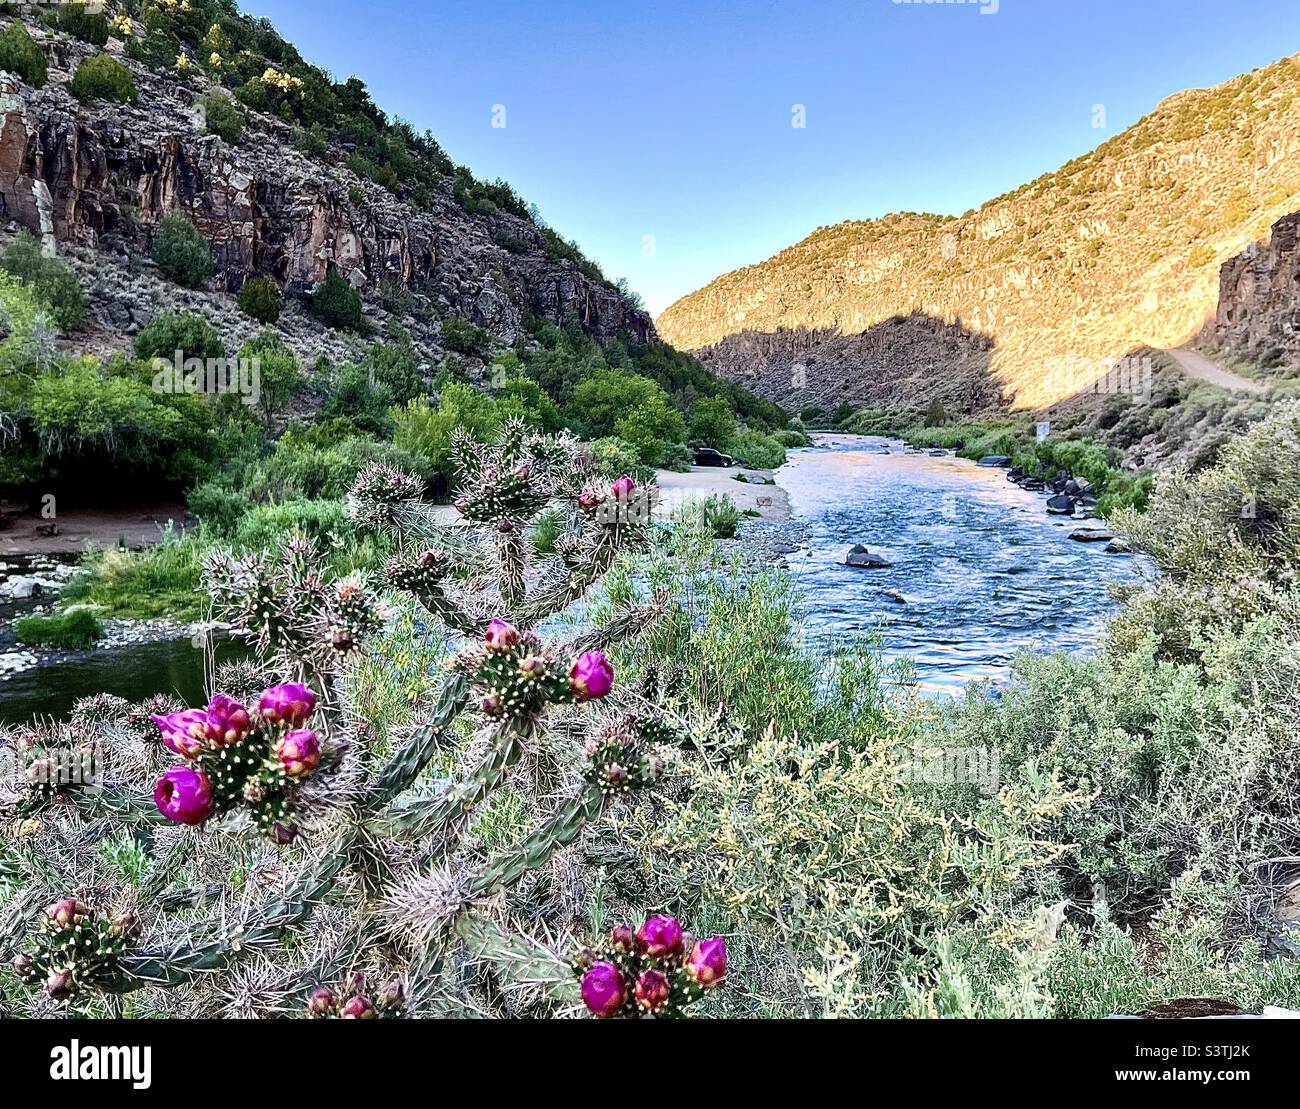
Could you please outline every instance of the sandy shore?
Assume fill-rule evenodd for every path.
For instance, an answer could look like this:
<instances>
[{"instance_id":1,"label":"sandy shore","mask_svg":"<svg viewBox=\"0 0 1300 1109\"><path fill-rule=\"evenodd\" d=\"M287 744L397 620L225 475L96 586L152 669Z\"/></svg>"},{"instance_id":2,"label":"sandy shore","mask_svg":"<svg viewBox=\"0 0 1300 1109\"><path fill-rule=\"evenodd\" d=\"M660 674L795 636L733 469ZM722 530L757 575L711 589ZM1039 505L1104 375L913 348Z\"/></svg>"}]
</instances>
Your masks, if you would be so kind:
<instances>
[{"instance_id":1,"label":"sandy shore","mask_svg":"<svg viewBox=\"0 0 1300 1109\"><path fill-rule=\"evenodd\" d=\"M660 491L658 513L669 514L676 506L693 497L704 498L711 494L726 494L739 509L757 511L764 520L784 521L790 518L789 495L778 485L750 484L735 480L735 475L742 473L770 479L774 476L773 471L747 470L713 467L693 467L689 472L657 470L657 480Z\"/></svg>"},{"instance_id":2,"label":"sandy shore","mask_svg":"<svg viewBox=\"0 0 1300 1109\"><path fill-rule=\"evenodd\" d=\"M111 547L122 543L135 550L157 543L169 521L181 528L186 517L184 503L146 504L125 509L61 510L54 521L44 520L39 515L5 516L6 527L0 531L0 555L79 554L89 543L101 547ZM56 524L57 534L45 534L51 523Z\"/></svg>"}]
</instances>

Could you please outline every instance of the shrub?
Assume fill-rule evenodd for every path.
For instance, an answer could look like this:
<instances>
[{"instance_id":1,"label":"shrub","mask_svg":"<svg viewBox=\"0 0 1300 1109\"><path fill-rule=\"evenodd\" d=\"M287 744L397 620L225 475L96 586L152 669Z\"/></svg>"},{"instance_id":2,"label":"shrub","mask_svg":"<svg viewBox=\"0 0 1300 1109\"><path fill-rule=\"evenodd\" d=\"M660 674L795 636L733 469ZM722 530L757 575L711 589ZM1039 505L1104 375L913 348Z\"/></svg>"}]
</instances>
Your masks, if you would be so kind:
<instances>
[{"instance_id":1,"label":"shrub","mask_svg":"<svg viewBox=\"0 0 1300 1109\"><path fill-rule=\"evenodd\" d=\"M404 407L393 409L392 414L396 424L394 441L401 449L423 457L438 470L450 476L449 468L453 438L457 430L462 428L475 435L488 435L500 427L500 415L492 398L462 384L450 384L442 389L436 407L425 397L416 397Z\"/></svg>"},{"instance_id":2,"label":"shrub","mask_svg":"<svg viewBox=\"0 0 1300 1109\"><path fill-rule=\"evenodd\" d=\"M477 357L483 357L488 353L491 343L491 336L483 329L467 321L454 317L450 317L442 322L442 340L445 348L455 353Z\"/></svg>"},{"instance_id":3,"label":"shrub","mask_svg":"<svg viewBox=\"0 0 1300 1109\"><path fill-rule=\"evenodd\" d=\"M254 505L245 495L224 485L218 481L209 481L198 484L188 495L188 508L210 533L225 538L232 537L243 517L252 511Z\"/></svg>"},{"instance_id":4,"label":"shrub","mask_svg":"<svg viewBox=\"0 0 1300 1109\"><path fill-rule=\"evenodd\" d=\"M672 447L685 441L686 427L682 414L661 398L656 397L639 405L614 423L614 434L620 439L633 446L642 465L656 467L664 466L669 460Z\"/></svg>"},{"instance_id":5,"label":"shrub","mask_svg":"<svg viewBox=\"0 0 1300 1109\"><path fill-rule=\"evenodd\" d=\"M64 599L97 605L107 616L135 619L147 619L168 616L184 619L198 618L202 611L200 588L202 556L207 544L193 533L182 536L169 529L159 544L140 551L116 549L92 551L83 558L78 574L69 581L63 592Z\"/></svg>"},{"instance_id":6,"label":"shrub","mask_svg":"<svg viewBox=\"0 0 1300 1109\"><path fill-rule=\"evenodd\" d=\"M16 74L26 83L35 88L42 88L47 81L48 69L45 51L33 40L21 21L13 20L0 33L0 69Z\"/></svg>"},{"instance_id":7,"label":"shrub","mask_svg":"<svg viewBox=\"0 0 1300 1109\"><path fill-rule=\"evenodd\" d=\"M83 103L102 100L120 103L134 103L138 97L134 80L129 70L120 62L105 53L81 61L69 86L69 91L72 96Z\"/></svg>"},{"instance_id":8,"label":"shrub","mask_svg":"<svg viewBox=\"0 0 1300 1109\"><path fill-rule=\"evenodd\" d=\"M19 642L26 645L67 650L85 649L97 642L104 634L103 624L88 608L75 608L55 615L31 615L15 620L15 633Z\"/></svg>"},{"instance_id":9,"label":"shrub","mask_svg":"<svg viewBox=\"0 0 1300 1109\"><path fill-rule=\"evenodd\" d=\"M704 398L696 402L691 414L688 435L690 443L714 448L725 453L729 450L737 430L735 416L729 404L720 398Z\"/></svg>"},{"instance_id":10,"label":"shrub","mask_svg":"<svg viewBox=\"0 0 1300 1109\"><path fill-rule=\"evenodd\" d=\"M222 93L213 92L201 101L204 114L205 125L209 133L216 134L228 143L235 143L241 135L244 123L243 115L240 109L230 97Z\"/></svg>"},{"instance_id":11,"label":"shrub","mask_svg":"<svg viewBox=\"0 0 1300 1109\"><path fill-rule=\"evenodd\" d=\"M265 425L269 428L276 417L282 414L289 401L306 383L296 357L275 332L265 331L240 347L238 358L257 366L258 394L257 405Z\"/></svg>"},{"instance_id":12,"label":"shrub","mask_svg":"<svg viewBox=\"0 0 1300 1109\"><path fill-rule=\"evenodd\" d=\"M253 551L264 551L285 537L297 532L325 543L329 546L345 545L352 535L352 527L342 502L331 500L294 500L279 504L258 506L241 520L235 531L235 543L240 548Z\"/></svg>"},{"instance_id":13,"label":"shrub","mask_svg":"<svg viewBox=\"0 0 1300 1109\"><path fill-rule=\"evenodd\" d=\"M156 318L137 335L133 346L136 356L141 359L161 358L171 362L180 351L183 360L190 358L210 359L224 357L224 346L218 334L202 316L188 313L166 313Z\"/></svg>"},{"instance_id":14,"label":"shrub","mask_svg":"<svg viewBox=\"0 0 1300 1109\"><path fill-rule=\"evenodd\" d=\"M260 276L246 280L239 294L238 303L241 310L251 318L265 325L271 326L278 322L281 310L280 292L276 283L270 277Z\"/></svg>"},{"instance_id":15,"label":"shrub","mask_svg":"<svg viewBox=\"0 0 1300 1109\"><path fill-rule=\"evenodd\" d=\"M704 498L690 498L674 510L672 518L678 525L697 529L718 539L734 538L742 516L735 504L725 495L711 494Z\"/></svg>"},{"instance_id":16,"label":"shrub","mask_svg":"<svg viewBox=\"0 0 1300 1109\"><path fill-rule=\"evenodd\" d=\"M48 304L56 323L63 331L74 330L84 322L87 314L87 300L79 280L69 267L56 258L44 256L39 238L24 230L17 237L4 253L3 268L32 288L38 297Z\"/></svg>"},{"instance_id":17,"label":"shrub","mask_svg":"<svg viewBox=\"0 0 1300 1109\"><path fill-rule=\"evenodd\" d=\"M65 33L98 47L103 47L107 42L110 35L110 26L107 17L100 11L89 12L84 3L62 3L47 17L52 26Z\"/></svg>"},{"instance_id":18,"label":"shrub","mask_svg":"<svg viewBox=\"0 0 1300 1109\"><path fill-rule=\"evenodd\" d=\"M214 266L207 241L189 219L178 213L163 218L155 234L152 251L152 257L163 273L177 283L190 288L199 288L213 272Z\"/></svg>"},{"instance_id":19,"label":"shrub","mask_svg":"<svg viewBox=\"0 0 1300 1109\"><path fill-rule=\"evenodd\" d=\"M363 327L361 298L352 285L331 265L325 279L311 297L311 313L327 326L343 330L360 331Z\"/></svg>"},{"instance_id":20,"label":"shrub","mask_svg":"<svg viewBox=\"0 0 1300 1109\"><path fill-rule=\"evenodd\" d=\"M785 449L776 438L751 429L746 428L737 433L732 444L733 453L753 468L762 469L776 469L786 462Z\"/></svg>"}]
</instances>

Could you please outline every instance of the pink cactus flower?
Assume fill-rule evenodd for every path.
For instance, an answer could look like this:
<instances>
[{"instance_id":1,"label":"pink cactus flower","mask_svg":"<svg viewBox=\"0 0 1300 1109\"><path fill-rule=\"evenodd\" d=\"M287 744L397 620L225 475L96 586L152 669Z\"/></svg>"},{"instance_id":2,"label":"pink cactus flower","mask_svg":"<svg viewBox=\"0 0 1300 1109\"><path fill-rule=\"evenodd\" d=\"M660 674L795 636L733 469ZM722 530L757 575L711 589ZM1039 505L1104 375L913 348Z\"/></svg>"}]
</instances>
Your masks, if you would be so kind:
<instances>
[{"instance_id":1,"label":"pink cactus flower","mask_svg":"<svg viewBox=\"0 0 1300 1109\"><path fill-rule=\"evenodd\" d=\"M243 740L252 731L252 719L246 707L228 696L219 693L209 702L205 730L206 737L219 746L230 746Z\"/></svg>"},{"instance_id":2,"label":"pink cactus flower","mask_svg":"<svg viewBox=\"0 0 1300 1109\"><path fill-rule=\"evenodd\" d=\"M604 1018L614 1016L622 1007L626 999L626 982L622 973L614 963L606 961L597 961L585 972L581 980L581 993L584 1004L593 1015Z\"/></svg>"},{"instance_id":3,"label":"pink cactus flower","mask_svg":"<svg viewBox=\"0 0 1300 1109\"><path fill-rule=\"evenodd\" d=\"M727 969L728 955L725 940L720 936L696 942L687 958L684 969L687 977L704 989L709 989L719 984L725 976Z\"/></svg>"},{"instance_id":4,"label":"pink cactus flower","mask_svg":"<svg viewBox=\"0 0 1300 1109\"><path fill-rule=\"evenodd\" d=\"M178 766L170 769L158 780L154 792L155 802L160 813L172 822L189 825L200 824L211 815L213 808L213 798L210 782L203 772L191 766Z\"/></svg>"},{"instance_id":5,"label":"pink cactus flower","mask_svg":"<svg viewBox=\"0 0 1300 1109\"><path fill-rule=\"evenodd\" d=\"M284 771L289 777L297 779L310 775L319 765L321 749L319 738L314 731L304 729L287 732L275 745L276 754Z\"/></svg>"},{"instance_id":6,"label":"pink cactus flower","mask_svg":"<svg viewBox=\"0 0 1300 1109\"><path fill-rule=\"evenodd\" d=\"M584 491L578 495L577 502L580 508L585 512L592 512L599 506L601 498L597 493L590 491Z\"/></svg>"},{"instance_id":7,"label":"pink cactus flower","mask_svg":"<svg viewBox=\"0 0 1300 1109\"><path fill-rule=\"evenodd\" d=\"M337 998L333 990L327 987L320 987L312 991L309 998L307 1008L312 1015L319 1016L325 1016L334 1010L337 1004Z\"/></svg>"},{"instance_id":8,"label":"pink cactus flower","mask_svg":"<svg viewBox=\"0 0 1300 1109\"><path fill-rule=\"evenodd\" d=\"M379 1015L373 1004L368 998L359 996L350 999L344 1006L341 1012L341 1017L345 1019L376 1019Z\"/></svg>"},{"instance_id":9,"label":"pink cactus flower","mask_svg":"<svg viewBox=\"0 0 1300 1109\"><path fill-rule=\"evenodd\" d=\"M598 651L591 651L580 654L573 664L569 675L570 686L580 699L585 701L601 699L607 695L613 687L614 673L612 665L603 653Z\"/></svg>"},{"instance_id":10,"label":"pink cactus flower","mask_svg":"<svg viewBox=\"0 0 1300 1109\"><path fill-rule=\"evenodd\" d=\"M654 915L646 920L638 931L637 937L647 955L657 958L671 957L680 953L683 946L683 930L677 919L667 914Z\"/></svg>"},{"instance_id":11,"label":"pink cactus flower","mask_svg":"<svg viewBox=\"0 0 1300 1109\"><path fill-rule=\"evenodd\" d=\"M519 641L520 633L514 626L499 618L494 618L490 623L484 637L487 648L491 651L503 651L514 647Z\"/></svg>"},{"instance_id":12,"label":"pink cactus flower","mask_svg":"<svg viewBox=\"0 0 1300 1109\"><path fill-rule=\"evenodd\" d=\"M85 909L79 904L75 898L65 898L50 906L47 910L48 917L56 925L63 928L71 927L81 917L85 916Z\"/></svg>"},{"instance_id":13,"label":"pink cactus flower","mask_svg":"<svg viewBox=\"0 0 1300 1109\"><path fill-rule=\"evenodd\" d=\"M624 474L617 479L611 486L611 492L615 499L621 501L627 501L631 496L636 486L632 478L628 475Z\"/></svg>"},{"instance_id":14,"label":"pink cactus flower","mask_svg":"<svg viewBox=\"0 0 1300 1109\"><path fill-rule=\"evenodd\" d=\"M634 993L637 1006L649 1012L655 1012L667 1004L671 993L671 987L668 977L662 972L656 969L648 969L639 976L636 983Z\"/></svg>"},{"instance_id":15,"label":"pink cactus flower","mask_svg":"<svg viewBox=\"0 0 1300 1109\"><path fill-rule=\"evenodd\" d=\"M298 727L306 721L314 710L316 699L315 693L302 683L283 683L269 688L262 693L258 707L263 718L273 724L288 727Z\"/></svg>"},{"instance_id":16,"label":"pink cactus flower","mask_svg":"<svg viewBox=\"0 0 1300 1109\"><path fill-rule=\"evenodd\" d=\"M612 929L610 936L610 943L615 951L626 954L637 950L639 946L635 928L628 924L619 924Z\"/></svg>"},{"instance_id":17,"label":"pink cactus flower","mask_svg":"<svg viewBox=\"0 0 1300 1109\"><path fill-rule=\"evenodd\" d=\"M151 718L160 730L164 744L168 749L185 758L191 759L197 756L203 748L203 739L208 721L207 713L200 709L185 709L162 716L154 714Z\"/></svg>"}]
</instances>

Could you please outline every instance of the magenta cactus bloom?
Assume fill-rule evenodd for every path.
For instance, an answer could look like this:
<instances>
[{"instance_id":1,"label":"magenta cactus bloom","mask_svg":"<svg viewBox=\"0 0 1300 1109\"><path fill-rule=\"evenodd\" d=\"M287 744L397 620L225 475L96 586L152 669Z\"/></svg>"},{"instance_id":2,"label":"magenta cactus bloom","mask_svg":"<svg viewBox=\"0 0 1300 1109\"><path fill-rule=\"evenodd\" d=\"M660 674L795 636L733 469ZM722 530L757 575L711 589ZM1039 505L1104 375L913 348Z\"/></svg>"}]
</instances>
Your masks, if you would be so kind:
<instances>
[{"instance_id":1,"label":"magenta cactus bloom","mask_svg":"<svg viewBox=\"0 0 1300 1109\"><path fill-rule=\"evenodd\" d=\"M593 1015L604 1018L613 1016L622 1008L627 996L626 982L622 973L614 963L607 961L597 961L583 975L581 981L581 994L583 1002Z\"/></svg>"},{"instance_id":2,"label":"magenta cactus bloom","mask_svg":"<svg viewBox=\"0 0 1300 1109\"><path fill-rule=\"evenodd\" d=\"M275 748L276 754L284 771L289 777L297 779L305 777L312 773L319 765L321 748L319 739L314 731L305 729L287 732L277 743Z\"/></svg>"},{"instance_id":3,"label":"magenta cactus bloom","mask_svg":"<svg viewBox=\"0 0 1300 1109\"><path fill-rule=\"evenodd\" d=\"M170 769L158 780L154 792L155 802L160 813L172 822L189 825L200 824L210 816L213 810L213 796L210 782L202 771L190 766L178 766Z\"/></svg>"},{"instance_id":4,"label":"magenta cactus bloom","mask_svg":"<svg viewBox=\"0 0 1300 1109\"><path fill-rule=\"evenodd\" d=\"M520 633L514 626L499 618L494 618L490 623L484 637L487 648L491 651L503 651L514 647L519 641Z\"/></svg>"},{"instance_id":5,"label":"magenta cactus bloom","mask_svg":"<svg viewBox=\"0 0 1300 1109\"><path fill-rule=\"evenodd\" d=\"M485 695L480 702L481 711L488 717L492 719L499 719L504 713L505 705L504 698L498 693L492 692Z\"/></svg>"},{"instance_id":6,"label":"magenta cactus bloom","mask_svg":"<svg viewBox=\"0 0 1300 1109\"><path fill-rule=\"evenodd\" d=\"M680 953L683 946L683 930L676 918L665 914L658 914L647 919L638 931L637 936L646 954L656 958L671 957Z\"/></svg>"},{"instance_id":7,"label":"magenta cactus bloom","mask_svg":"<svg viewBox=\"0 0 1300 1109\"><path fill-rule=\"evenodd\" d=\"M597 493L590 491L584 491L577 497L577 502L580 508L585 512L592 512L598 507L601 498Z\"/></svg>"},{"instance_id":8,"label":"magenta cactus bloom","mask_svg":"<svg viewBox=\"0 0 1300 1109\"><path fill-rule=\"evenodd\" d=\"M376 1008L368 998L361 996L350 998L341 1011L341 1017L345 1019L375 1019L379 1016Z\"/></svg>"},{"instance_id":9,"label":"magenta cactus bloom","mask_svg":"<svg viewBox=\"0 0 1300 1109\"><path fill-rule=\"evenodd\" d=\"M262 693L258 707L263 718L273 724L288 727L298 727L306 721L314 710L316 699L315 693L302 683L283 683L269 688Z\"/></svg>"},{"instance_id":10,"label":"magenta cactus bloom","mask_svg":"<svg viewBox=\"0 0 1300 1109\"><path fill-rule=\"evenodd\" d=\"M720 936L696 942L686 960L684 969L687 977L704 989L709 989L719 984L725 976L727 969L728 955L725 940Z\"/></svg>"},{"instance_id":11,"label":"magenta cactus bloom","mask_svg":"<svg viewBox=\"0 0 1300 1109\"><path fill-rule=\"evenodd\" d=\"M585 701L600 699L608 695L613 686L614 672L612 665L601 651L590 651L582 653L573 663L570 673L570 686L579 699Z\"/></svg>"},{"instance_id":12,"label":"magenta cactus bloom","mask_svg":"<svg viewBox=\"0 0 1300 1109\"><path fill-rule=\"evenodd\" d=\"M671 993L671 987L668 977L659 969L648 969L638 977L634 991L637 1006L649 1012L655 1012L667 1004Z\"/></svg>"},{"instance_id":13,"label":"magenta cactus bloom","mask_svg":"<svg viewBox=\"0 0 1300 1109\"><path fill-rule=\"evenodd\" d=\"M617 952L625 954L638 950L639 944L635 928L628 924L620 924L611 929L610 942L613 949Z\"/></svg>"},{"instance_id":14,"label":"magenta cactus bloom","mask_svg":"<svg viewBox=\"0 0 1300 1109\"><path fill-rule=\"evenodd\" d=\"M81 917L86 915L85 910L75 898L65 898L50 906L47 910L47 915L52 922L60 927L66 928L72 926Z\"/></svg>"},{"instance_id":15,"label":"magenta cactus bloom","mask_svg":"<svg viewBox=\"0 0 1300 1109\"><path fill-rule=\"evenodd\" d=\"M635 483L629 475L624 474L617 479L611 486L611 492L615 499L624 501L629 500L635 488Z\"/></svg>"},{"instance_id":16,"label":"magenta cactus bloom","mask_svg":"<svg viewBox=\"0 0 1300 1109\"><path fill-rule=\"evenodd\" d=\"M333 990L328 987L320 987L312 991L309 998L307 1007L310 1013L317 1016L325 1016L334 1010L337 1004L337 998Z\"/></svg>"},{"instance_id":17,"label":"magenta cactus bloom","mask_svg":"<svg viewBox=\"0 0 1300 1109\"><path fill-rule=\"evenodd\" d=\"M165 745L173 752L187 759L195 758L203 747L203 739L208 721L208 714L202 709L185 709L162 716L154 714L151 718L160 730Z\"/></svg>"},{"instance_id":18,"label":"magenta cactus bloom","mask_svg":"<svg viewBox=\"0 0 1300 1109\"><path fill-rule=\"evenodd\" d=\"M209 703L206 714L207 718L205 732L208 739L220 746L230 746L243 740L252 731L252 719L246 707L228 696L217 694Z\"/></svg>"}]
</instances>

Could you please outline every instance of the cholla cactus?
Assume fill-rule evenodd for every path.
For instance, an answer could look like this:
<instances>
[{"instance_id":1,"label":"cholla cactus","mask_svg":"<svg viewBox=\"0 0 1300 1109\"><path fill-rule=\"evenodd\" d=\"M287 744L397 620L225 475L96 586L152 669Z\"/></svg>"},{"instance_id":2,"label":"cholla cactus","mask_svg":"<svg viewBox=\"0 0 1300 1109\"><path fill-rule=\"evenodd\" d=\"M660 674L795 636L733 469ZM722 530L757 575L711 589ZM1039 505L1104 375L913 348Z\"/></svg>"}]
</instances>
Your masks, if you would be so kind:
<instances>
[{"instance_id":1,"label":"cholla cactus","mask_svg":"<svg viewBox=\"0 0 1300 1109\"><path fill-rule=\"evenodd\" d=\"M562 934L578 916L572 893L582 860L572 849L609 804L626 805L661 776L678 723L616 676L602 648L656 619L666 598L618 611L609 623L560 640L552 622L648 532L654 493L627 478L598 480L576 441L538 436L512 421L492 444L456 437L457 517L421 501L419 482L384 465L365 469L348 499L351 518L390 550L382 583L359 574L334 580L316 546L297 538L257 557L214 556L206 563L216 613L253 642L265 690L258 696L247 664L231 670L206 707L97 705L85 707L75 728L43 741L76 745L83 729L111 753L110 773L92 788L32 792L16 859L27 883L0 918L0 951L9 957L47 893L68 890L131 913L132 930L107 933L78 906L75 927L94 930L96 961L61 967L49 942L24 957L22 980L94 1012L94 991L118 999L145 991L152 1010L185 1016L305 1013L343 1016L446 1014L506 1003L577 1012L587 989L574 980ZM419 724L401 733L358 721L358 675L402 621L418 611L444 628L440 685L419 703ZM613 960L628 984L629 1005L658 1014L678 1013L726 970L710 942L667 953L649 946ZM502 790L531 827L503 837L495 853L478 839L472 817ZM529 530L541 511L564 512L565 528L552 556L534 550ZM376 980L404 983L368 994L354 967L382 966ZM52 972L70 972L78 993L48 987ZM107 854L103 844L112 825L126 833ZM308 943L281 944L291 931L305 932ZM140 871L124 888L121 869Z\"/></svg>"},{"instance_id":2,"label":"cholla cactus","mask_svg":"<svg viewBox=\"0 0 1300 1109\"><path fill-rule=\"evenodd\" d=\"M596 1017L679 1017L707 991L721 985L726 974L728 955L725 941L720 935L700 941L684 932L679 922L672 916L659 914L648 918L637 930L626 924L615 927L602 943L581 949L572 965L579 979L582 999L589 1012Z\"/></svg>"}]
</instances>

